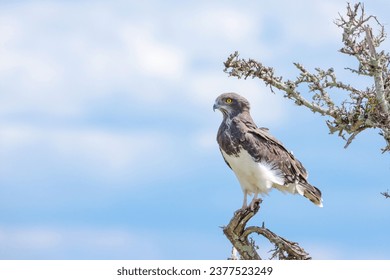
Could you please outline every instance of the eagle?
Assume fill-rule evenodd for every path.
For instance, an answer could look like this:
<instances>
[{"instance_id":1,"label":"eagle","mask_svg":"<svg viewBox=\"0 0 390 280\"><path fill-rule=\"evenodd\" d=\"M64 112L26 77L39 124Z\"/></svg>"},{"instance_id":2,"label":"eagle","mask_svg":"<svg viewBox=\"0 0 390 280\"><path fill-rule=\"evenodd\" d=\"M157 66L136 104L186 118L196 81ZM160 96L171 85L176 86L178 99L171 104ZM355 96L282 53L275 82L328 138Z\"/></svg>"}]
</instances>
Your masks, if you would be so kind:
<instances>
[{"instance_id":1,"label":"eagle","mask_svg":"<svg viewBox=\"0 0 390 280\"><path fill-rule=\"evenodd\" d=\"M214 112L217 109L221 111L223 115L223 119L217 134L217 140L221 154L229 168L233 170L239 182L244 195L242 209L248 208L247 201L247 196L253 194L253 198L250 204L250 208L252 211L259 194L266 194L274 188L280 191L304 196L316 205L322 207L321 191L312 185L307 181L308 173L301 163L290 151L285 148L283 144L270 134L268 129L256 126L250 114L250 104L247 99L235 93L224 93L217 97L213 107Z\"/></svg>"}]
</instances>

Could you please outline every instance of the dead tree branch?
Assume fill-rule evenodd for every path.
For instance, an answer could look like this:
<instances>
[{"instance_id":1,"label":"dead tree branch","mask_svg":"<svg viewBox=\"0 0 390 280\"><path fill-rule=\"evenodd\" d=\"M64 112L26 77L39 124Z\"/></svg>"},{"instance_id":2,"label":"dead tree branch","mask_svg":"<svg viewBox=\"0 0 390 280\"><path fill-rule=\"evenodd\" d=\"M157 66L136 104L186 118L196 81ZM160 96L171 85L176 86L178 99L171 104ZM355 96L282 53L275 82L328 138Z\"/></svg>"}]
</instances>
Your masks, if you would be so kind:
<instances>
[{"instance_id":1,"label":"dead tree branch","mask_svg":"<svg viewBox=\"0 0 390 280\"><path fill-rule=\"evenodd\" d=\"M390 198L390 194L389 191L385 191L387 192L381 192L381 196L382 195L386 198Z\"/></svg>"},{"instance_id":2,"label":"dead tree branch","mask_svg":"<svg viewBox=\"0 0 390 280\"><path fill-rule=\"evenodd\" d=\"M334 22L343 32L342 41L344 45L340 52L356 58L359 64L358 69L346 68L356 74L368 76L373 78L373 84L365 89L358 89L351 85L338 80L333 68L324 70L317 67L313 73L306 70L304 66L299 63L293 63L300 74L293 80L289 80L277 75L272 67L265 66L260 62L253 59L240 59L238 51L230 55L224 63L225 67L224 71L230 76L246 79L250 77L261 79L271 90L275 88L283 92L285 97L294 101L297 105L307 107L313 112L329 117L326 123L331 134L336 133L346 141L345 148L349 146L358 134L367 129L372 128L379 128L379 133L384 139L386 144L382 151L390 152L390 72L389 68L390 60L390 54L377 50L386 37L383 25L379 22L375 16L366 16L363 4L359 3L353 6L347 4L347 14ZM337 104L331 96L331 91L342 92L346 95L345 100ZM311 100L304 97L301 93L302 88L307 89L312 93ZM380 30L374 35L372 24Z\"/></svg>"},{"instance_id":3,"label":"dead tree branch","mask_svg":"<svg viewBox=\"0 0 390 280\"><path fill-rule=\"evenodd\" d=\"M307 260L312 258L297 244L299 243L289 241L284 238L277 235L263 226L262 227L254 226L246 227L246 225L253 216L259 211L261 200L259 200L255 205L254 212L249 209L237 211L227 226L223 228L223 231L234 247L240 255L243 260L260 260L261 258L256 250L257 246L253 240L249 239L249 234L256 233L263 236L276 246L270 259L291 260Z\"/></svg>"}]
</instances>

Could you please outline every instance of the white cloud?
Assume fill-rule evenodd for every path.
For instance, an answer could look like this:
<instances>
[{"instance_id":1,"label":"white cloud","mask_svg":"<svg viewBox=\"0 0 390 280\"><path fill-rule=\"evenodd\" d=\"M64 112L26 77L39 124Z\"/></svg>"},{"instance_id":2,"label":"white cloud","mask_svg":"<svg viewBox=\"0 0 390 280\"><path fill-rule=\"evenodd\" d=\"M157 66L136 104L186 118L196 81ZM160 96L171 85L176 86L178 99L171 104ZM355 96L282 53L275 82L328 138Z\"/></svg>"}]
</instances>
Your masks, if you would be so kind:
<instances>
[{"instance_id":1,"label":"white cloud","mask_svg":"<svg viewBox=\"0 0 390 280\"><path fill-rule=\"evenodd\" d=\"M234 46L241 46L259 53L263 57L267 55L256 36L267 26L265 14L269 10L291 35L290 39L302 31L299 24L308 29L307 19L296 18L297 10L304 8L307 2L301 1L297 4L287 3L280 18L275 12L276 4L268 4L258 11L249 7L223 6L214 6L208 9L206 5L194 12L185 9L175 10L163 19L177 17L185 22L153 20L155 10L143 17L128 17L116 6L99 3L95 5L83 3L25 3L2 11L0 34L0 74L3 79L3 92L0 98L0 115L11 116L39 116L50 119L58 117L63 118L82 119L89 114L94 104L105 108L105 102L118 98L112 92L120 92L120 102L128 102L147 109L153 115L157 109L159 113L169 113L171 106L182 106L176 102L185 100L187 108L199 108L207 112L192 117L217 120L205 123L203 131L195 131L200 147L213 147L214 137L209 139L211 129L218 126L221 117L211 111L216 96L223 92L234 91L246 96L252 104L252 114L257 124L266 127L278 125L287 118L286 100L272 94L258 81L229 79L222 71L222 67L216 68L211 60L199 70L191 69L192 58L207 57L203 49L215 48L222 58ZM154 142L149 139L165 137L149 131L146 137L106 131L92 128L82 128L54 129L36 126L8 123L3 122L3 141L10 150L16 150L21 141L31 140L35 145L45 143L54 149L62 159L81 158L84 164L107 170L123 170L143 160L140 151L147 152ZM322 4L321 9L315 8L316 13L322 13L326 18L334 9L334 4ZM170 30L180 30L181 38L170 35ZM141 147L132 152L128 147ZM191 44L203 45L201 50ZM68 14L74 15L70 21Z\"/></svg>"},{"instance_id":2,"label":"white cloud","mask_svg":"<svg viewBox=\"0 0 390 280\"><path fill-rule=\"evenodd\" d=\"M239 50L243 57L252 57L284 69L292 70L290 54L313 62L313 57L301 51L297 46L307 46L319 51L323 46L341 38L332 22L339 12L344 11L345 1L304 1L292 2L226 3L210 8L210 3L206 1L188 4L123 1L19 1L0 5L0 164L1 180L8 184L9 189L4 189L6 199L16 193L23 193L20 212L39 204L41 199L60 193L68 197L64 200L78 206L90 203L117 192L100 192L93 188L92 201L88 201L90 192L82 181L94 180L110 187L117 185L131 187L131 180L136 177L143 182L142 196L148 196L151 189L163 184L164 176L178 184L184 173L198 170L202 163L198 157L190 157L201 150L207 153L217 147L215 135L222 116L211 111L214 100L221 92L236 91L251 101L253 118L259 126L274 127L284 123L289 115L287 101L279 95L273 95L260 81L229 78L222 71L222 62L231 51ZM168 255L157 250L164 242L149 244L147 234L118 229L69 228L27 227L21 228L0 228L0 246L8 257L66 256L72 258L92 255L88 253L100 246L106 249L96 253L103 258L107 257L106 252L114 252L111 256L124 256L123 252L137 252L136 257L157 258ZM313 244L313 256L328 258L348 256L333 249L317 247ZM68 221L73 217L67 216L69 203L52 206L57 200L43 202L44 211L60 210ZM118 120L121 115L129 114L133 122L122 127L109 127L109 122ZM72 189L58 188L56 184L65 174L73 184ZM196 177L200 187L207 186L207 172ZM160 241L169 242L180 237L175 233L166 233ZM158 190L159 198L162 202L173 192ZM118 115L111 113L119 103L125 103ZM31 188L29 182L38 185L38 190ZM175 205L167 205L167 211L174 210ZM130 182L114 184L116 179ZM323 240L333 241L334 237L326 236ZM180 195L188 190L181 186ZM205 250L205 258L213 254ZM347 179L339 178L348 187ZM136 211L133 206L129 204L129 211ZM203 241L211 237L208 231ZM75 195L81 201L73 202ZM176 115L176 108L183 110ZM175 128L175 121L182 122ZM25 206L23 199L30 200ZM291 78L291 73L282 75ZM190 185L198 184L191 180ZM156 235L161 236L160 228Z\"/></svg>"},{"instance_id":3,"label":"white cloud","mask_svg":"<svg viewBox=\"0 0 390 280\"><path fill-rule=\"evenodd\" d=\"M226 7L214 6L210 7L210 3L207 3L208 6L199 13L190 18L195 31L199 32L205 36L209 36L230 42L238 42L244 39L248 39L252 36L254 31L259 28L258 24L254 17L249 16L243 11L237 10L236 7L230 7L223 5Z\"/></svg>"},{"instance_id":4,"label":"white cloud","mask_svg":"<svg viewBox=\"0 0 390 280\"><path fill-rule=\"evenodd\" d=\"M96 166L101 171L105 170L109 172L116 171L122 171L135 165L137 160L142 160L141 153L145 153L148 148L153 143L152 136L111 132L97 129L89 129L83 130L73 129L71 130L60 130L47 132L47 140L55 149L61 157L70 160L78 158L78 161L82 160L86 166Z\"/></svg>"},{"instance_id":5,"label":"white cloud","mask_svg":"<svg viewBox=\"0 0 390 280\"><path fill-rule=\"evenodd\" d=\"M333 42L337 42L340 38L340 33L337 32L337 28L333 22L337 17L339 12L343 12L345 8L345 2L335 1L315 1L300 0L300 1L278 3L280 2L269 2L261 11L263 19L274 18L274 23L278 24L282 29L283 33L279 38L281 41L274 46L278 49L285 48L289 46L295 45L319 47L323 44ZM271 26L267 26L265 22L265 28L271 28ZM270 13L273 17L269 17Z\"/></svg>"},{"instance_id":6,"label":"white cloud","mask_svg":"<svg viewBox=\"0 0 390 280\"><path fill-rule=\"evenodd\" d=\"M22 230L4 230L0 229L0 233L2 237L0 241L3 247L11 244L19 246L28 250L43 250L52 249L56 247L60 244L61 240L61 235L57 232L40 228L33 227L31 228L25 228Z\"/></svg>"},{"instance_id":7,"label":"white cloud","mask_svg":"<svg viewBox=\"0 0 390 280\"><path fill-rule=\"evenodd\" d=\"M14 126L2 124L0 127L0 144L1 150L3 155L10 152L16 151L27 143L36 141L39 133L35 133L31 127L24 125Z\"/></svg>"},{"instance_id":8,"label":"white cloud","mask_svg":"<svg viewBox=\"0 0 390 280\"><path fill-rule=\"evenodd\" d=\"M308 242L304 245L302 245L308 253L309 252L310 252L310 256L315 260L330 260L345 259L346 254L347 253L342 251L346 249L347 248L344 248L338 244L322 244L324 243L319 241L318 243L312 243Z\"/></svg>"},{"instance_id":9,"label":"white cloud","mask_svg":"<svg viewBox=\"0 0 390 280\"><path fill-rule=\"evenodd\" d=\"M216 126L215 131L202 131L194 135L195 145L197 145L199 148L204 150L204 149L208 150L209 149L213 149L217 150L218 149L218 145L216 141L216 137L218 126L217 128Z\"/></svg>"},{"instance_id":10,"label":"white cloud","mask_svg":"<svg viewBox=\"0 0 390 280\"><path fill-rule=\"evenodd\" d=\"M7 227L0 227L0 245L3 249L0 253L0 259L6 259L10 258L15 259L67 259L84 258L91 259L150 258L158 259L160 257L159 246L155 243L151 237L142 232L115 228L106 229L89 227L80 227L74 226L69 228L41 226Z\"/></svg>"},{"instance_id":11,"label":"white cloud","mask_svg":"<svg viewBox=\"0 0 390 280\"><path fill-rule=\"evenodd\" d=\"M18 124L0 124L0 153L4 165L15 160L20 160L21 155L39 151L40 154L50 157L59 164L66 164L70 163L85 172L96 174L96 176L114 178L124 176L128 179L133 179L151 169L155 169L154 173L158 174L171 166L163 163L174 151L170 136L162 133L145 131L121 132L101 129L83 128L57 128ZM38 166L41 159L36 159ZM170 163L174 164L174 158Z\"/></svg>"},{"instance_id":12,"label":"white cloud","mask_svg":"<svg viewBox=\"0 0 390 280\"><path fill-rule=\"evenodd\" d=\"M139 259L204 259L209 257L217 259L227 257L229 253L228 241L223 239L219 233L213 232L212 234L180 228L175 230L163 228L149 228L145 229L125 228L114 226L105 227L93 226L80 226L74 225L65 227L48 225L20 226L0 226L0 259ZM167 243L173 236L176 242Z\"/></svg>"},{"instance_id":13,"label":"white cloud","mask_svg":"<svg viewBox=\"0 0 390 280\"><path fill-rule=\"evenodd\" d=\"M0 48L3 50L9 48L9 44L13 42L15 39L20 38L20 28L21 28L18 21L13 17L8 15L3 15L0 19Z\"/></svg>"},{"instance_id":14,"label":"white cloud","mask_svg":"<svg viewBox=\"0 0 390 280\"><path fill-rule=\"evenodd\" d=\"M132 25L124 27L121 31L121 35L126 43L130 54L134 55L134 61L136 64L135 68L143 74L151 78L155 77L173 80L178 80L183 74L186 61L183 51L178 47L167 43L163 43L156 38L152 31L144 27L136 26Z\"/></svg>"},{"instance_id":15,"label":"white cloud","mask_svg":"<svg viewBox=\"0 0 390 280\"><path fill-rule=\"evenodd\" d=\"M159 84L177 82L185 72L187 60L185 52L173 42L161 42L154 30L136 19L124 17L119 11L105 5L98 4L92 7L81 3L52 3L48 5L41 3L34 4L26 3L17 7L3 10L0 14L7 15L1 19L2 27L0 31L0 76L2 80L2 94L0 98L0 114L32 113L42 115L73 117L83 117L92 101L110 97L113 92L121 92L125 97L129 91L132 97L145 101L144 95L153 96L153 91L155 97L162 96ZM73 14L73 19L69 21L69 14ZM57 29L51 26L61 26ZM100 23L104 20L105 24Z\"/></svg>"}]
</instances>

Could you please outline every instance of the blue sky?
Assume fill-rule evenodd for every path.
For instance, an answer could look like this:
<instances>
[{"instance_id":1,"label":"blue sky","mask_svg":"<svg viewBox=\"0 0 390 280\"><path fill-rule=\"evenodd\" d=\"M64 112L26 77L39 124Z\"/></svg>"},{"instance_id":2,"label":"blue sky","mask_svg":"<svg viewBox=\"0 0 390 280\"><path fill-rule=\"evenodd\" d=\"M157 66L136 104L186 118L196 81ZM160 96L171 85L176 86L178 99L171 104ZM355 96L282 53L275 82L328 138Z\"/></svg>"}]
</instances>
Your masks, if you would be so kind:
<instances>
[{"instance_id":1,"label":"blue sky","mask_svg":"<svg viewBox=\"0 0 390 280\"><path fill-rule=\"evenodd\" d=\"M367 86L368 79L352 76L343 67L356 67L355 61L339 53L341 33L333 23L339 12L344 13L345 1L266 1L0 1L0 259L227 259L232 248L219 227L227 224L242 202L242 193L234 175L226 166L219 152L215 137L222 115L211 110L214 100L221 92L236 91L252 102L252 115L259 126L267 127L304 163L310 174L309 181L323 191L324 209L317 208L304 198L273 192L264 199L261 212L253 219L252 224L266 223L269 228L285 238L299 242L315 259L390 259L390 201L378 194L389 189L389 155L379 152L384 143L376 131L365 131L345 150L343 141L335 135L329 135L323 118L293 104L279 93L273 95L260 81L229 78L223 71L223 62L229 54L237 50L245 57L255 58L273 67L284 77L293 78L298 74L291 63L300 62L309 69L334 67L340 78L362 87ZM369 1L365 11L377 15L389 31L388 1ZM260 238L259 244L265 252L270 246ZM389 41L382 46L390 51Z\"/></svg>"}]
</instances>

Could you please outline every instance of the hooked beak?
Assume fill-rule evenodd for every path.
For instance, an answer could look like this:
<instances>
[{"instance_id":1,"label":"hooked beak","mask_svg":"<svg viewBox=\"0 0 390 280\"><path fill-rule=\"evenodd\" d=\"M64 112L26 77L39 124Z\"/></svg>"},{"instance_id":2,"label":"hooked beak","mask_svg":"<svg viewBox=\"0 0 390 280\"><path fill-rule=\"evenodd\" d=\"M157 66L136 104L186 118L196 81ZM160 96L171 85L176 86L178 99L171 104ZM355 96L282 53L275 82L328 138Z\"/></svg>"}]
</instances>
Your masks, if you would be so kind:
<instances>
[{"instance_id":1,"label":"hooked beak","mask_svg":"<svg viewBox=\"0 0 390 280\"><path fill-rule=\"evenodd\" d=\"M220 104L219 106L216 102L213 106L213 110L215 113L215 110L220 108Z\"/></svg>"}]
</instances>

